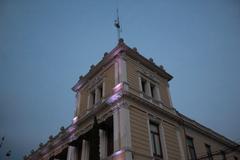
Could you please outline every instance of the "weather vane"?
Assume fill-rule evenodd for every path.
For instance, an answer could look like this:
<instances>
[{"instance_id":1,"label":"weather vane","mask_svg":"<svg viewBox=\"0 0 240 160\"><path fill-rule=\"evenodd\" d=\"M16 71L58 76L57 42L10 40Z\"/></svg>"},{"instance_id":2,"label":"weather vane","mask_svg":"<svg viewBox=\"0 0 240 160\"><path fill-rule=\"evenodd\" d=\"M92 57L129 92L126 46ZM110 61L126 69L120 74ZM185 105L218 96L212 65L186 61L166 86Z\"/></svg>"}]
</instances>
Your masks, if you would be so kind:
<instances>
[{"instance_id":1,"label":"weather vane","mask_svg":"<svg viewBox=\"0 0 240 160\"><path fill-rule=\"evenodd\" d=\"M118 9L118 7L116 11L117 15L117 18L114 22L115 27L117 28L117 32L118 40L121 38L120 35L121 29L119 16Z\"/></svg>"}]
</instances>

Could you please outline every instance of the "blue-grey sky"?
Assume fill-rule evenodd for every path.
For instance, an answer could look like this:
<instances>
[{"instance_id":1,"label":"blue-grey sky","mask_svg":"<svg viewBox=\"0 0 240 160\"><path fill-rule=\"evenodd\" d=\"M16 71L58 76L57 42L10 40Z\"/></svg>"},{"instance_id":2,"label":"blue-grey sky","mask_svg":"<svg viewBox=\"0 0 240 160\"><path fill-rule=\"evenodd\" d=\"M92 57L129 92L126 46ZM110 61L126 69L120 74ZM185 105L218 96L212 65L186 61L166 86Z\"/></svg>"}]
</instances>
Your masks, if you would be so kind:
<instances>
[{"instance_id":1,"label":"blue-grey sky","mask_svg":"<svg viewBox=\"0 0 240 160\"><path fill-rule=\"evenodd\" d=\"M7 149L12 149L12 159L17 160L37 147L40 142L46 142L49 136L57 134L61 126L66 126L71 123L74 110L75 96L71 89L80 75L88 72L90 65L98 62L106 51L110 51L116 44L117 35L113 23L116 13L116 0L4 0L0 0L0 136L6 136L4 147L0 151L1 156ZM141 54L148 58L152 57L156 64L163 64L165 69L175 77L170 83L173 102L177 110L199 122L234 140L240 140L240 125L239 121L240 105L240 74L239 70L240 66L240 0L234 0L148 0L118 0L122 27L122 36L130 47L137 47Z\"/></svg>"}]
</instances>

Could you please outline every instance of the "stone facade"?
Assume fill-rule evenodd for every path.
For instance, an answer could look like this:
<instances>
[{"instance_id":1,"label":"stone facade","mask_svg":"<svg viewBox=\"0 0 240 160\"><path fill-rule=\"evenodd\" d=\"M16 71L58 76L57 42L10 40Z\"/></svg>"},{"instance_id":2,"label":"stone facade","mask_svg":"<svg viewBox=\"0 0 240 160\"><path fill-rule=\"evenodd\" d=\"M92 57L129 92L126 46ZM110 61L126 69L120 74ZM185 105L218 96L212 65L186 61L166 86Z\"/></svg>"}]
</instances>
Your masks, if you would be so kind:
<instances>
[{"instance_id":1,"label":"stone facade","mask_svg":"<svg viewBox=\"0 0 240 160\"><path fill-rule=\"evenodd\" d=\"M109 53L105 53L103 58L96 66L92 65L90 71L84 76L80 76L79 80L72 89L76 94L76 109L72 124L66 128L61 128L60 132L54 137L49 137L49 141L44 144L40 144L38 149L24 158L27 160L49 160L53 159L66 160L144 160L192 160L196 159L223 160L235 160L240 159L240 155L239 144L236 143L192 120L177 111L172 104L169 88L169 82L173 77L161 66L157 66L152 59L147 59L137 52L136 48L130 48L120 39L118 45Z\"/></svg>"}]
</instances>

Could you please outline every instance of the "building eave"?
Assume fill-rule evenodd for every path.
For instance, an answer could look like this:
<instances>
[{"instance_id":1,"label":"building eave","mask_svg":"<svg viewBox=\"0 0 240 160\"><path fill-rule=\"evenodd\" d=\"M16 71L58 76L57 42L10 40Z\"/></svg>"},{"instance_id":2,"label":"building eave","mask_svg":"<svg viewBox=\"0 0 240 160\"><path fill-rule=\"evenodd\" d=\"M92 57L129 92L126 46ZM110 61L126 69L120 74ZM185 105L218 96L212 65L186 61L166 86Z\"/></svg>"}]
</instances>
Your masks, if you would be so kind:
<instances>
[{"instance_id":1,"label":"building eave","mask_svg":"<svg viewBox=\"0 0 240 160\"><path fill-rule=\"evenodd\" d=\"M107 65L115 59L119 54L124 52L130 57L138 61L144 65L149 67L149 69L168 80L169 81L174 77L168 73L162 68L158 66L153 62L147 59L143 56L137 51L131 48L127 45L126 45L122 39L120 39L119 42L116 47L112 49L109 53L104 54L104 56L101 61L91 68L87 74L79 79L78 81L72 88L73 91L76 92L90 79L98 73L103 67Z\"/></svg>"},{"instance_id":2,"label":"building eave","mask_svg":"<svg viewBox=\"0 0 240 160\"><path fill-rule=\"evenodd\" d=\"M126 98L130 98L134 100L139 103L143 104L143 106L147 109L151 109L159 112L165 115L171 119L174 120L180 124L193 129L203 134L216 140L217 141L230 147L235 147L239 145L239 144L235 142L216 132L191 119L186 116L175 110L175 108L164 109L145 100L140 97L133 94L129 92L124 92L125 99ZM168 111L169 109L172 110L174 110L174 112ZM167 108L167 106L164 107Z\"/></svg>"},{"instance_id":3,"label":"building eave","mask_svg":"<svg viewBox=\"0 0 240 160\"><path fill-rule=\"evenodd\" d=\"M183 121L183 125L184 125L191 128L196 130L206 135L207 136L211 136L209 137L213 138L219 142L224 144L230 147L233 147L239 145L239 144L229 139L222 135L207 127L194 120L190 119L190 118L177 111L177 113L181 118Z\"/></svg>"},{"instance_id":4,"label":"building eave","mask_svg":"<svg viewBox=\"0 0 240 160\"><path fill-rule=\"evenodd\" d=\"M172 75L171 75L167 72L161 67L157 65L152 61L151 61L143 56L137 51L128 47L128 49L126 53L127 53L127 55L135 60L136 60L141 63L145 66L146 66L151 70L154 72L155 72L160 76L164 78L169 81L174 78L173 77Z\"/></svg>"},{"instance_id":5,"label":"building eave","mask_svg":"<svg viewBox=\"0 0 240 160\"><path fill-rule=\"evenodd\" d=\"M90 69L88 73L80 79L78 81L72 88L73 91L76 92L90 79L96 75L99 71L115 59L121 51L125 46L126 45L122 42L119 42L116 47L112 49L109 53L105 53L104 56L101 61L96 64L92 69Z\"/></svg>"}]
</instances>

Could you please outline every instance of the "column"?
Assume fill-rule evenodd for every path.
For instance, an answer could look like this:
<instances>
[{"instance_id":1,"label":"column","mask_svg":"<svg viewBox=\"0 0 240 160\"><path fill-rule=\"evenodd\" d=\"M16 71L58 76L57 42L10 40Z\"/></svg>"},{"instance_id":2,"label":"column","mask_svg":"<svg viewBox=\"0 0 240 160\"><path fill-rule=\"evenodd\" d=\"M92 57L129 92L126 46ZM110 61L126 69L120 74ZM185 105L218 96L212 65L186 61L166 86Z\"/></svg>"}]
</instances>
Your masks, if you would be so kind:
<instances>
[{"instance_id":1,"label":"column","mask_svg":"<svg viewBox=\"0 0 240 160\"><path fill-rule=\"evenodd\" d=\"M127 105L128 104L121 104L119 107L119 109L116 109L113 116L114 124L114 152L121 150L127 150L131 149L131 142L130 123L130 118L129 109ZM128 151L127 151L123 154L125 154L125 160L132 160L132 153Z\"/></svg>"},{"instance_id":2,"label":"column","mask_svg":"<svg viewBox=\"0 0 240 160\"><path fill-rule=\"evenodd\" d=\"M92 104L91 92L90 94L89 92L88 97L87 109L90 109Z\"/></svg>"},{"instance_id":3,"label":"column","mask_svg":"<svg viewBox=\"0 0 240 160\"><path fill-rule=\"evenodd\" d=\"M78 152L77 147L71 146L68 147L67 160L78 160L77 157L78 157L77 152Z\"/></svg>"},{"instance_id":4,"label":"column","mask_svg":"<svg viewBox=\"0 0 240 160\"><path fill-rule=\"evenodd\" d=\"M81 96L80 91L78 91L75 97L76 97L76 99L75 104L76 102L75 106L76 106L75 112L75 116L77 116L79 114L80 108L80 104Z\"/></svg>"},{"instance_id":5,"label":"column","mask_svg":"<svg viewBox=\"0 0 240 160\"><path fill-rule=\"evenodd\" d=\"M178 141L180 152L181 156L181 160L184 160L185 158L184 151L184 147L181 136L180 127L176 127L176 133Z\"/></svg>"},{"instance_id":6,"label":"column","mask_svg":"<svg viewBox=\"0 0 240 160\"><path fill-rule=\"evenodd\" d=\"M99 150L100 154L100 159L103 159L107 157L107 138L106 131L105 131L101 129L99 130L100 144Z\"/></svg>"},{"instance_id":7,"label":"column","mask_svg":"<svg viewBox=\"0 0 240 160\"><path fill-rule=\"evenodd\" d=\"M165 137L165 133L163 125L163 122L161 122L160 127L160 135L162 148L163 154L164 159L167 160L168 160L168 153L166 143Z\"/></svg>"},{"instance_id":8,"label":"column","mask_svg":"<svg viewBox=\"0 0 240 160\"><path fill-rule=\"evenodd\" d=\"M95 103L99 103L98 102L100 99L100 91L98 87L96 87L95 92Z\"/></svg>"},{"instance_id":9,"label":"column","mask_svg":"<svg viewBox=\"0 0 240 160\"><path fill-rule=\"evenodd\" d=\"M147 96L151 97L151 88L150 90L151 86L150 88L150 82L148 81L146 81L146 85L144 86L146 91Z\"/></svg>"},{"instance_id":10,"label":"column","mask_svg":"<svg viewBox=\"0 0 240 160\"><path fill-rule=\"evenodd\" d=\"M128 90L127 77L127 63L125 59L124 58L124 53L122 53L121 57L120 55L119 64L119 71L118 69L119 73L119 79L121 83L122 81L123 85L124 90Z\"/></svg>"},{"instance_id":11,"label":"column","mask_svg":"<svg viewBox=\"0 0 240 160\"><path fill-rule=\"evenodd\" d=\"M82 143L82 149L81 160L89 160L89 144L87 140L83 140Z\"/></svg>"},{"instance_id":12,"label":"column","mask_svg":"<svg viewBox=\"0 0 240 160\"><path fill-rule=\"evenodd\" d=\"M173 107L171 95L169 87L170 87L168 83L167 87L167 91L169 99L170 107Z\"/></svg>"}]
</instances>

